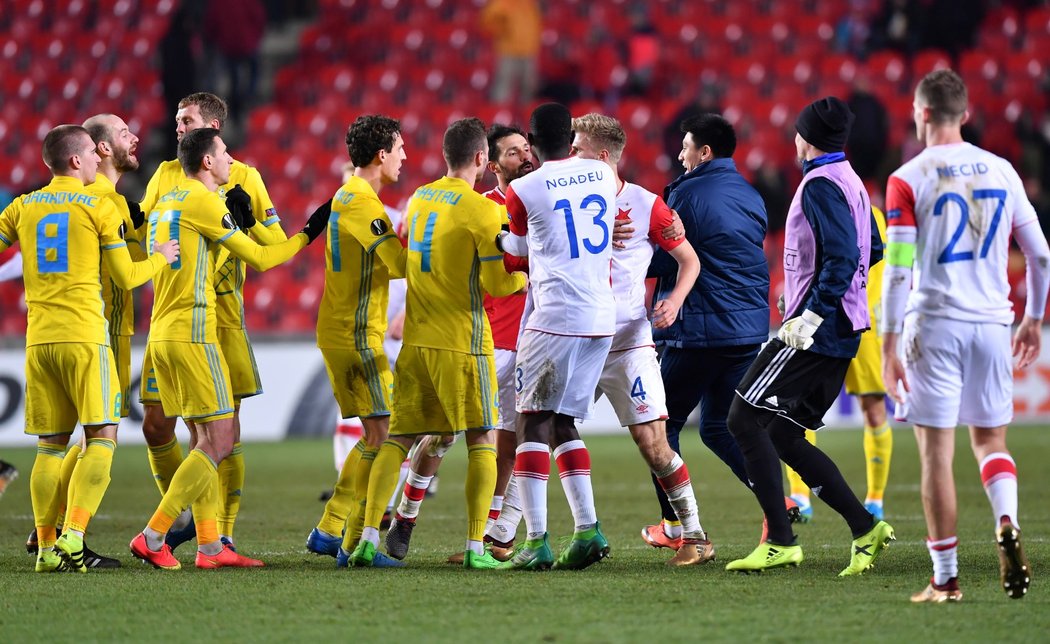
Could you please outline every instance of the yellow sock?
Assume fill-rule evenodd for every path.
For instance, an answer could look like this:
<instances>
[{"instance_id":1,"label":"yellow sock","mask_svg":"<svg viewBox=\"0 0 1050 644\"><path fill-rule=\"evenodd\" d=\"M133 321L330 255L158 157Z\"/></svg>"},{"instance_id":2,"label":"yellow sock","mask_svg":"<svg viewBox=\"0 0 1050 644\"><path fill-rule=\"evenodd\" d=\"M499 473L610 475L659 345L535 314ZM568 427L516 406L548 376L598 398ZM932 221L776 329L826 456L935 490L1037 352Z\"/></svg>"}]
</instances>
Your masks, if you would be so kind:
<instances>
[{"instance_id":1,"label":"yellow sock","mask_svg":"<svg viewBox=\"0 0 1050 644\"><path fill-rule=\"evenodd\" d=\"M162 496L167 492L175 473L183 462L183 454L176 438L162 446L148 448L150 467Z\"/></svg>"},{"instance_id":2,"label":"yellow sock","mask_svg":"<svg viewBox=\"0 0 1050 644\"><path fill-rule=\"evenodd\" d=\"M360 538L364 525L365 511L367 504L370 477L380 449L373 449L366 446L362 451L356 470L352 478L352 500L343 531L344 541L344 548L348 551L352 551Z\"/></svg>"},{"instance_id":3,"label":"yellow sock","mask_svg":"<svg viewBox=\"0 0 1050 644\"><path fill-rule=\"evenodd\" d=\"M85 532L90 519L96 514L110 482L110 473L116 445L115 440L104 438L89 438L83 456L74 471L69 487L68 515L65 524L65 529L81 533Z\"/></svg>"},{"instance_id":4,"label":"yellow sock","mask_svg":"<svg viewBox=\"0 0 1050 644\"><path fill-rule=\"evenodd\" d=\"M217 468L209 456L200 450L193 450L172 477L168 489L156 511L148 523L148 527L162 534L166 533L182 510L192 504L205 492L206 488L217 481Z\"/></svg>"},{"instance_id":5,"label":"yellow sock","mask_svg":"<svg viewBox=\"0 0 1050 644\"><path fill-rule=\"evenodd\" d=\"M196 530L198 548L219 542L219 533L217 525L217 517L220 505L221 485L217 469L214 473L210 474L208 482L201 494L192 505L192 509Z\"/></svg>"},{"instance_id":6,"label":"yellow sock","mask_svg":"<svg viewBox=\"0 0 1050 644\"><path fill-rule=\"evenodd\" d=\"M358 492L365 489L363 518L360 527L378 529L387 506L397 484L401 464L407 455L407 449L397 441L386 440L377 452L371 465L366 485L362 486L362 475L355 477L355 487ZM349 523L358 511L354 511L348 519L347 529L344 538L344 549L351 550L356 546L356 539L360 538L361 529ZM370 450L365 450L358 470L364 469L369 458Z\"/></svg>"},{"instance_id":7,"label":"yellow sock","mask_svg":"<svg viewBox=\"0 0 1050 644\"><path fill-rule=\"evenodd\" d=\"M468 540L475 541L481 541L484 536L489 507L495 486L496 472L496 452L494 444L477 444L468 446L468 460L465 486L467 507L468 529Z\"/></svg>"},{"instance_id":8,"label":"yellow sock","mask_svg":"<svg viewBox=\"0 0 1050 644\"><path fill-rule=\"evenodd\" d=\"M65 450L62 446L42 443L38 443L36 459L31 474L30 483L31 499L39 546L42 550L51 548L56 540L56 522L58 510L58 495L64 454Z\"/></svg>"},{"instance_id":9,"label":"yellow sock","mask_svg":"<svg viewBox=\"0 0 1050 644\"><path fill-rule=\"evenodd\" d=\"M867 480L867 494L866 501L881 501L887 484L893 445L892 429L887 422L876 428L865 426L864 431L864 446Z\"/></svg>"},{"instance_id":10,"label":"yellow sock","mask_svg":"<svg viewBox=\"0 0 1050 644\"><path fill-rule=\"evenodd\" d=\"M62 466L58 500L59 506L56 526L64 524L68 498L70 494L70 482L79 459L81 457L82 451L79 443L76 443L68 449L63 459Z\"/></svg>"},{"instance_id":11,"label":"yellow sock","mask_svg":"<svg viewBox=\"0 0 1050 644\"><path fill-rule=\"evenodd\" d=\"M232 539L234 526L239 510L245 476L245 465L241 442L236 442L233 447L232 453L221 462L218 469L219 485L219 507L217 523L219 533Z\"/></svg>"},{"instance_id":12,"label":"yellow sock","mask_svg":"<svg viewBox=\"0 0 1050 644\"><path fill-rule=\"evenodd\" d=\"M332 496L326 503L322 517L317 525L317 529L331 535L339 535L345 525L352 506L355 501L355 475L365 450L366 442L362 439L357 442L344 461L334 488Z\"/></svg>"},{"instance_id":13,"label":"yellow sock","mask_svg":"<svg viewBox=\"0 0 1050 644\"><path fill-rule=\"evenodd\" d=\"M797 496L809 497L810 493L809 487L804 483L799 475L792 469L785 465L785 469L788 481L791 496ZM816 432L812 430L807 429L805 433L806 440L816 446Z\"/></svg>"}]
</instances>

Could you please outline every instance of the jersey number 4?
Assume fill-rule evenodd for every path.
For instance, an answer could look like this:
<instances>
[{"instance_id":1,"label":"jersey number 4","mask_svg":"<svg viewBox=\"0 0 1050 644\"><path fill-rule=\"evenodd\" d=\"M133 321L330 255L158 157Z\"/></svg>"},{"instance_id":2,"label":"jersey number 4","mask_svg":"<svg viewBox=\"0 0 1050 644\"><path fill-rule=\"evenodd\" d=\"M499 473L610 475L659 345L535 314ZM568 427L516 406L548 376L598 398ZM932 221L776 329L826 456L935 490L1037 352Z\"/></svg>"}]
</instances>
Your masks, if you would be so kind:
<instances>
[{"instance_id":1,"label":"jersey number 4","mask_svg":"<svg viewBox=\"0 0 1050 644\"><path fill-rule=\"evenodd\" d=\"M599 254L605 249L610 240L610 231L607 224L603 218L607 211L607 205L605 199L597 194L591 194L584 197L579 207L582 211L593 205L597 205L599 209L593 218L593 223L601 229L602 236L600 241L596 244L589 238L582 238L584 248L591 254ZM566 199L560 199L554 205L554 210L561 210L564 214L570 252L570 258L574 259L580 257L579 243L571 203Z\"/></svg>"},{"instance_id":2,"label":"jersey number 4","mask_svg":"<svg viewBox=\"0 0 1050 644\"><path fill-rule=\"evenodd\" d=\"M970 222L969 202L960 194L953 192L949 192L941 195L935 203L933 213L935 217L943 214L948 203L953 203L958 206L961 216L959 223L951 238L938 257L938 263L942 264L960 261L975 260L974 251L956 251L955 247L962 237ZM980 249L979 258L983 259L987 256L999 224L1005 204L1007 191L999 189L977 189L972 192L973 201L993 199L997 200L996 208L991 220L987 233Z\"/></svg>"}]
</instances>

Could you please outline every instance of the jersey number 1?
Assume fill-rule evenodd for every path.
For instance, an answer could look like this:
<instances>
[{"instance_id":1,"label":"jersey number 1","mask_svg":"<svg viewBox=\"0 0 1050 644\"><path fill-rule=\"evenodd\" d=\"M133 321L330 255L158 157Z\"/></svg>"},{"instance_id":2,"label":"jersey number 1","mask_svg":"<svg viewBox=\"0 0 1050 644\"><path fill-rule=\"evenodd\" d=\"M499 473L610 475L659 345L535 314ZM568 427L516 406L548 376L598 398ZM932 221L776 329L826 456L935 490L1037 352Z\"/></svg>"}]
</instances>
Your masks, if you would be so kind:
<instances>
[{"instance_id":1,"label":"jersey number 1","mask_svg":"<svg viewBox=\"0 0 1050 644\"><path fill-rule=\"evenodd\" d=\"M420 263L420 271L426 273L431 271L431 251L433 231L438 214L434 212L429 213L426 220L421 241L416 240L416 224L422 214L417 212L413 215L410 230L408 249L411 252L418 252L421 254Z\"/></svg>"}]
</instances>

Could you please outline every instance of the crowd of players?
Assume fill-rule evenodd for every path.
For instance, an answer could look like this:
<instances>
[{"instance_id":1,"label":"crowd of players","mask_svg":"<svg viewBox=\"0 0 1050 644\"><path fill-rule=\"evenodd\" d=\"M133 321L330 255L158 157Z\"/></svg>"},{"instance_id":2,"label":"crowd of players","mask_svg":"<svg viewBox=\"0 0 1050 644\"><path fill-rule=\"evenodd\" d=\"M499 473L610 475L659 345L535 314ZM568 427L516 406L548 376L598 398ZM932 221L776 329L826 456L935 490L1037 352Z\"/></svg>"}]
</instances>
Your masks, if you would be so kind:
<instances>
[{"instance_id":1,"label":"crowd of players","mask_svg":"<svg viewBox=\"0 0 1050 644\"><path fill-rule=\"evenodd\" d=\"M131 323L130 289L152 279L155 294L141 388L150 464L163 499L131 546L132 554L160 569L180 568L172 548L195 536L198 568L263 566L234 546L233 530L245 475L238 412L241 400L262 392L243 318L245 264L259 271L277 266L326 233L325 283L316 335L342 416L360 418L364 434L345 459L330 499L305 546L345 566L404 566L422 500L446 450L462 433L467 444L467 536L462 554L449 558L469 569L584 569L610 553L594 504L588 451L575 426L605 394L650 468L663 508L663 521L641 531L648 544L674 550L669 566L700 565L715 559L677 438L691 408L702 403L701 437L754 493L766 517L759 546L725 568L746 573L800 564L804 556L790 523L811 516L807 486L846 521L854 539L842 576L862 575L895 537L881 506L890 448L881 377L918 438L933 577L914 602L959 601L952 449L955 425L967 423L993 512L1004 591L1022 598L1030 582L1017 519L1017 474L1004 440L1012 412L1012 353L1023 368L1037 358L1050 271L1050 252L1015 172L1005 161L962 141L960 127L967 117L966 87L950 70L925 76L915 92L915 133L928 148L890 177L885 226L843 152L853 117L845 103L831 96L811 103L796 118L796 148L804 173L787 218L781 330L766 343L768 272L764 272L765 208L732 163L736 133L721 116L705 115L682 123L684 175L660 196L621 179L616 169L627 140L618 121L598 113L573 117L562 104L543 104L532 113L528 132L467 117L450 125L441 144L448 174L414 191L399 235L378 194L396 180L406 155L398 121L383 115L362 115L349 128L346 140L353 171L333 198L314 210L301 232L287 239L257 171L231 158L221 137L227 106L214 94L194 93L178 104L178 159L160 164L139 204L115 191L121 174L137 169L136 137L118 116L105 114L49 132L42 153L55 178L43 189L21 196L0 215L0 250L21 243L28 310L26 432L39 437L31 483L38 573L120 565L87 549L83 537L108 485L119 419L127 415ZM870 492L863 503L855 497L834 463L808 439L848 377L850 392L864 396ZM573 517L575 533L556 557L548 541L546 495L552 452ZM1028 303L1011 345L1006 261L1011 234L1027 258ZM408 282L402 348L394 370L384 352L389 282L402 276ZM381 553L379 529L403 461L411 452L411 468ZM713 380L685 393L675 373L708 370ZM875 290L884 263L879 347L868 290ZM186 457L173 432L177 416L192 430ZM719 342L717 327L742 321L734 342ZM801 479L784 495L781 460ZM499 184L482 196L474 187L490 170ZM78 420L85 430L81 443L65 449ZM527 538L513 544L522 518ZM658 360L654 330L665 351Z\"/></svg>"}]
</instances>

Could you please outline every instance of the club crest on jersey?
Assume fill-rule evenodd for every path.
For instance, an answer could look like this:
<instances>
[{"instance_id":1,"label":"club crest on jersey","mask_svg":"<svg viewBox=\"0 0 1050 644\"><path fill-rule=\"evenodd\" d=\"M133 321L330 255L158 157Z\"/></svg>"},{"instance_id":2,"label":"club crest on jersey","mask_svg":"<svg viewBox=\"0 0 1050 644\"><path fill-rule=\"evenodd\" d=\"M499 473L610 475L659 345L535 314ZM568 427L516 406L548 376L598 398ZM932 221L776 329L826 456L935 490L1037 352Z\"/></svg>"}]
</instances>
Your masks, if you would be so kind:
<instances>
[{"instance_id":1,"label":"club crest on jersey","mask_svg":"<svg viewBox=\"0 0 1050 644\"><path fill-rule=\"evenodd\" d=\"M233 230L237 228L237 227L230 213L225 213L222 218L222 227L228 230Z\"/></svg>"},{"instance_id":2,"label":"club crest on jersey","mask_svg":"<svg viewBox=\"0 0 1050 644\"><path fill-rule=\"evenodd\" d=\"M387 233L389 229L387 223L382 219L374 219L370 225L370 229L373 234L377 236L381 236Z\"/></svg>"}]
</instances>

